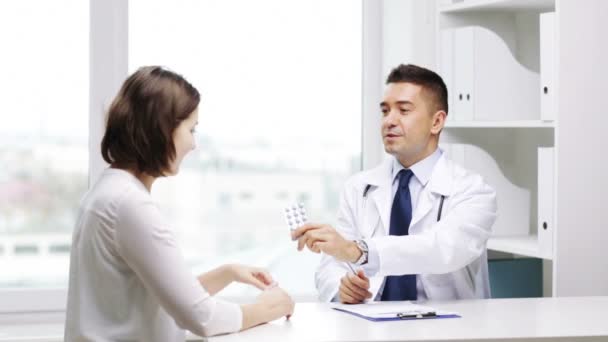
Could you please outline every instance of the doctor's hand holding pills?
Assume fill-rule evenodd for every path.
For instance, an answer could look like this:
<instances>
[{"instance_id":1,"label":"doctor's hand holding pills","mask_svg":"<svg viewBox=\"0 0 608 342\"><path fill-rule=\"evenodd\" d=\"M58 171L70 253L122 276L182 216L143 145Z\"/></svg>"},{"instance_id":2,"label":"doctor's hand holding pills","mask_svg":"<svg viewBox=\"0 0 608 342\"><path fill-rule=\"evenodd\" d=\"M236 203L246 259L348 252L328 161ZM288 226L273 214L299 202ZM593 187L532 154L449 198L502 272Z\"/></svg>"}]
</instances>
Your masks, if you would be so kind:
<instances>
[{"instance_id":1,"label":"doctor's hand holding pills","mask_svg":"<svg viewBox=\"0 0 608 342\"><path fill-rule=\"evenodd\" d=\"M341 261L353 263L357 262L361 255L361 251L357 246L356 242L347 240L341 235L331 226L327 224L306 223L292 232L292 239L298 240L298 250L302 250L305 246L316 254L322 252L335 258Z\"/></svg>"}]
</instances>

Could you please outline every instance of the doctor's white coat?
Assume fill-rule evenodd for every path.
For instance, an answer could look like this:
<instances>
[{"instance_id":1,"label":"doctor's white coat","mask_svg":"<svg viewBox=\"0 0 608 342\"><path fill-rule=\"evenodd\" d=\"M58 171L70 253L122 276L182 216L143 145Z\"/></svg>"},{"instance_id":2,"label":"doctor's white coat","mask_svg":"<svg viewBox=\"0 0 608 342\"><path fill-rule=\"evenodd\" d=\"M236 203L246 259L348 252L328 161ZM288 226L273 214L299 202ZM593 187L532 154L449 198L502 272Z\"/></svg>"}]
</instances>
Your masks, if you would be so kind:
<instances>
[{"instance_id":1,"label":"doctor's white coat","mask_svg":"<svg viewBox=\"0 0 608 342\"><path fill-rule=\"evenodd\" d=\"M341 199L336 229L348 240L365 239L377 247L379 259L379 272L370 278L370 291L375 298L387 275L418 274L429 300L490 298L486 247L486 243L497 215L496 192L484 182L481 176L468 171L451 161L444 152L437 162L428 183L420 192L417 206L414 210L408 236L389 236L390 211L392 204L392 160L388 159L375 168L357 173L346 182ZM324 254L314 277L321 301L331 301L338 292L341 279L349 270L345 264ZM445 198L440 221L437 218L442 194ZM368 192L364 193L369 184Z\"/></svg>"}]
</instances>

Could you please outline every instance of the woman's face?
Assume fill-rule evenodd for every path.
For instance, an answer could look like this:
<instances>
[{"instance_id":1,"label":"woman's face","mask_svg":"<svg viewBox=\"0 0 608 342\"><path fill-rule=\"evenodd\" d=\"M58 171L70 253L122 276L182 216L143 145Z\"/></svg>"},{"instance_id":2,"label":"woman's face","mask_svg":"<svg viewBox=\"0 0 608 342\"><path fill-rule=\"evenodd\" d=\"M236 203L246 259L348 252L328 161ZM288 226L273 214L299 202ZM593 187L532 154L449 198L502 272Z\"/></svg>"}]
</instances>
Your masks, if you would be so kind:
<instances>
[{"instance_id":1,"label":"woman's face","mask_svg":"<svg viewBox=\"0 0 608 342\"><path fill-rule=\"evenodd\" d=\"M175 159L169 162L169 168L170 166L169 175L175 175L178 173L180 165L185 155L196 147L195 138L195 129L198 122L198 108L191 113L187 119L182 121L175 130L173 134L173 139L176 152Z\"/></svg>"}]
</instances>

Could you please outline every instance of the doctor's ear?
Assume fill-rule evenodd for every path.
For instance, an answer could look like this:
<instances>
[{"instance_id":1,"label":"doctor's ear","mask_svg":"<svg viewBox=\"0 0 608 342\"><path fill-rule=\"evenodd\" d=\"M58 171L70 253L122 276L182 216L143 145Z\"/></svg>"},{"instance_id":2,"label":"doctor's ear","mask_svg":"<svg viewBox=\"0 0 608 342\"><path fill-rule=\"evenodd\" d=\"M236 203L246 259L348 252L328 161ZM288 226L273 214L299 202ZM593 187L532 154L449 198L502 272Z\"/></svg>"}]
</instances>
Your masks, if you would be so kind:
<instances>
[{"instance_id":1,"label":"doctor's ear","mask_svg":"<svg viewBox=\"0 0 608 342\"><path fill-rule=\"evenodd\" d=\"M441 110L434 113L432 118L432 122L431 133L436 135L440 133L444 127L447 114L445 111Z\"/></svg>"}]
</instances>

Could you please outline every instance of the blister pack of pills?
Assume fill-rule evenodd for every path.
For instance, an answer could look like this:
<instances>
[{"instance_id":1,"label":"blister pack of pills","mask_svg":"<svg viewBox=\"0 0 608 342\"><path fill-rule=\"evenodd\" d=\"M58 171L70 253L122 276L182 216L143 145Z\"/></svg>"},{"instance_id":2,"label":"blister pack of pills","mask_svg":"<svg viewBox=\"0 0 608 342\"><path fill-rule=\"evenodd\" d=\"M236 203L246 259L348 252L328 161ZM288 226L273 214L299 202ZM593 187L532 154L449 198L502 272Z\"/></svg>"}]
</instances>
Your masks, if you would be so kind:
<instances>
[{"instance_id":1,"label":"blister pack of pills","mask_svg":"<svg viewBox=\"0 0 608 342\"><path fill-rule=\"evenodd\" d=\"M305 224L308 220L307 216L306 211L302 203L298 203L290 206L287 206L284 210L284 214L288 228L292 231Z\"/></svg>"}]
</instances>

